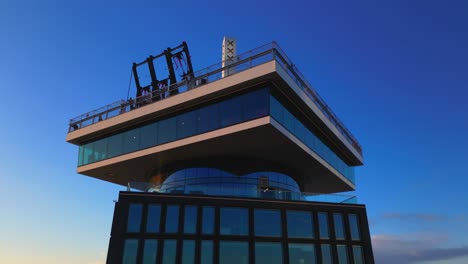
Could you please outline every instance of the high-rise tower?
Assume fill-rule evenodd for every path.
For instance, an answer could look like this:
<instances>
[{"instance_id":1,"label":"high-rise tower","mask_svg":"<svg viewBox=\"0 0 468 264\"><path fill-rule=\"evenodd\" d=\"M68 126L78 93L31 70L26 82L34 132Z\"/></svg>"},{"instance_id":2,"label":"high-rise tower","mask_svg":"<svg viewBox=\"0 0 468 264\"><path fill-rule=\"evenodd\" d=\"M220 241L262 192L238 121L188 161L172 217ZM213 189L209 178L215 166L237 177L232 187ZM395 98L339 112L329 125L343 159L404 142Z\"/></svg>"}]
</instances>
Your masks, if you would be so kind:
<instances>
[{"instance_id":1,"label":"high-rise tower","mask_svg":"<svg viewBox=\"0 0 468 264\"><path fill-rule=\"evenodd\" d=\"M196 72L192 70L188 48L185 43L173 49L169 48L159 55L148 57L143 63L135 63L133 69L137 90L137 98L117 102L72 119L66 141L79 146L78 173L125 186L128 191L121 191L115 207L107 263L191 263L250 264L349 263L374 263L365 206L357 203L356 197L338 193L355 190L354 167L364 164L361 146L275 42L233 57L232 61L219 63ZM159 79L154 64L159 58L164 58L169 67L167 78ZM149 72L150 79L143 81L141 70Z\"/></svg>"}]
</instances>

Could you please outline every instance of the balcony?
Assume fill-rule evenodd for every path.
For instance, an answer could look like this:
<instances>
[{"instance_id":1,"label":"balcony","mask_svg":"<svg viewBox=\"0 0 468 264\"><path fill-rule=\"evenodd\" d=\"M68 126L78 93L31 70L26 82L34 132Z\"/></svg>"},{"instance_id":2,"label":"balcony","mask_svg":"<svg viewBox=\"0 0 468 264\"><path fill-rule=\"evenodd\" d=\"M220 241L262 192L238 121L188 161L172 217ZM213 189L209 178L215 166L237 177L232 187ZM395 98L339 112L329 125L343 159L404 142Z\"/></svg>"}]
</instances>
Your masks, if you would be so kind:
<instances>
[{"instance_id":1,"label":"balcony","mask_svg":"<svg viewBox=\"0 0 468 264\"><path fill-rule=\"evenodd\" d=\"M254 49L238 56L236 62L224 67L221 62L217 63L199 71L195 72L193 79L177 83L163 90L153 91L151 94L142 96L134 100L121 100L81 115L70 120L68 133L77 131L83 128L137 109L136 101L141 108L154 104L188 91L196 89L205 85L236 74L271 61L275 61L279 66L304 93L316 107L338 132L362 158L362 149L359 143L351 133L342 123L289 59L277 44L273 42ZM171 96L171 91L178 90L178 94Z\"/></svg>"}]
</instances>

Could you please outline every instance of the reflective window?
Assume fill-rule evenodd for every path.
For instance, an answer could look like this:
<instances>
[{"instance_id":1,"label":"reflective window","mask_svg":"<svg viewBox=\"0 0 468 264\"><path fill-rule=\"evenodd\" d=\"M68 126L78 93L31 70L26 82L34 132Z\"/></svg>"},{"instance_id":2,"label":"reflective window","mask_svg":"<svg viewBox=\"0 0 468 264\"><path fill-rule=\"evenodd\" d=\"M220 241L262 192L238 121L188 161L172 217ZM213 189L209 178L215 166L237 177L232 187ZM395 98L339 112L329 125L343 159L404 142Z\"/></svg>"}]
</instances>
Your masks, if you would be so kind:
<instances>
[{"instance_id":1,"label":"reflective window","mask_svg":"<svg viewBox=\"0 0 468 264\"><path fill-rule=\"evenodd\" d=\"M102 160L107 158L107 138L104 138L104 139L96 141L94 144L94 158L97 160Z\"/></svg>"},{"instance_id":2,"label":"reflective window","mask_svg":"<svg viewBox=\"0 0 468 264\"><path fill-rule=\"evenodd\" d=\"M363 251L361 246L352 246L353 250L354 264L364 264L365 262L364 263Z\"/></svg>"},{"instance_id":3,"label":"reflective window","mask_svg":"<svg viewBox=\"0 0 468 264\"><path fill-rule=\"evenodd\" d=\"M178 231L179 217L179 206L177 205L167 205L166 219L165 228L165 232L168 233L175 233Z\"/></svg>"},{"instance_id":4,"label":"reflective window","mask_svg":"<svg viewBox=\"0 0 468 264\"><path fill-rule=\"evenodd\" d=\"M209 264L213 263L213 241L209 241L205 240L203 241L201 241L201 253L200 251L201 257L201 263L204 264Z\"/></svg>"},{"instance_id":5,"label":"reflective window","mask_svg":"<svg viewBox=\"0 0 468 264\"><path fill-rule=\"evenodd\" d=\"M281 264L283 263L282 248L281 243L271 242L256 242L255 245L255 263Z\"/></svg>"},{"instance_id":6,"label":"reflective window","mask_svg":"<svg viewBox=\"0 0 468 264\"><path fill-rule=\"evenodd\" d=\"M112 157L120 155L123 153L123 149L122 147L123 143L123 139L121 135L119 134L115 135L108 138L108 148L107 146L108 156L111 157Z\"/></svg>"},{"instance_id":7,"label":"reflective window","mask_svg":"<svg viewBox=\"0 0 468 264\"><path fill-rule=\"evenodd\" d=\"M258 118L267 115L269 110L268 107L269 102L268 91L267 89L262 89L260 90L254 91L247 94L242 97L243 101L243 106L244 120L249 120Z\"/></svg>"},{"instance_id":8,"label":"reflective window","mask_svg":"<svg viewBox=\"0 0 468 264\"><path fill-rule=\"evenodd\" d=\"M142 263L145 264L155 264L157 256L157 253L158 241L154 239L148 239L150 240L145 240L144 244L143 261Z\"/></svg>"},{"instance_id":9,"label":"reflective window","mask_svg":"<svg viewBox=\"0 0 468 264\"><path fill-rule=\"evenodd\" d=\"M321 246L322 264L330 264L334 263L332 261L331 248L329 244L322 244Z\"/></svg>"},{"instance_id":10,"label":"reflective window","mask_svg":"<svg viewBox=\"0 0 468 264\"><path fill-rule=\"evenodd\" d=\"M195 134L196 134L196 113L193 111L179 115L177 118L177 139L179 139L191 136Z\"/></svg>"},{"instance_id":11,"label":"reflective window","mask_svg":"<svg viewBox=\"0 0 468 264\"><path fill-rule=\"evenodd\" d=\"M142 216L142 212L143 206L142 204L130 204L129 207L128 213L127 228L127 232L133 232L131 233L140 232L140 228Z\"/></svg>"},{"instance_id":12,"label":"reflective window","mask_svg":"<svg viewBox=\"0 0 468 264\"><path fill-rule=\"evenodd\" d=\"M315 245L313 244L295 243L291 243L288 245L289 251L289 263L292 264L315 264L317 263L315 250Z\"/></svg>"},{"instance_id":13,"label":"reflective window","mask_svg":"<svg viewBox=\"0 0 468 264\"><path fill-rule=\"evenodd\" d=\"M158 136L157 137L158 129L158 123L154 123L141 127L140 130L140 148L143 149L151 147L156 145Z\"/></svg>"},{"instance_id":14,"label":"reflective window","mask_svg":"<svg viewBox=\"0 0 468 264\"><path fill-rule=\"evenodd\" d=\"M298 211L287 211L287 236L291 238L314 238L313 225L312 215L310 212Z\"/></svg>"},{"instance_id":15,"label":"reflective window","mask_svg":"<svg viewBox=\"0 0 468 264\"><path fill-rule=\"evenodd\" d=\"M176 260L176 247L177 243L176 240L164 240L163 243L163 249L162 264L175 264Z\"/></svg>"},{"instance_id":16,"label":"reflective window","mask_svg":"<svg viewBox=\"0 0 468 264\"><path fill-rule=\"evenodd\" d=\"M214 232L214 223L215 211L214 207L203 207L202 210L202 233L205 234L213 234Z\"/></svg>"},{"instance_id":17,"label":"reflective window","mask_svg":"<svg viewBox=\"0 0 468 264\"><path fill-rule=\"evenodd\" d=\"M133 152L139 149L139 142L140 138L139 133L139 129L133 129L129 131L128 131L123 134L123 153L128 153Z\"/></svg>"},{"instance_id":18,"label":"reflective window","mask_svg":"<svg viewBox=\"0 0 468 264\"><path fill-rule=\"evenodd\" d=\"M232 241L219 241L219 264L249 264L249 255L248 242Z\"/></svg>"},{"instance_id":19,"label":"reflective window","mask_svg":"<svg viewBox=\"0 0 468 264\"><path fill-rule=\"evenodd\" d=\"M318 212L319 230L320 238L323 239L329 239L329 231L328 218L328 214L323 212L319 213Z\"/></svg>"},{"instance_id":20,"label":"reflective window","mask_svg":"<svg viewBox=\"0 0 468 264\"><path fill-rule=\"evenodd\" d=\"M254 212L254 230L255 236L269 236L278 237L282 235L281 228L281 215L279 210L255 209Z\"/></svg>"},{"instance_id":21,"label":"reflective window","mask_svg":"<svg viewBox=\"0 0 468 264\"><path fill-rule=\"evenodd\" d=\"M347 249L346 245L337 245L337 249L338 261L339 264L348 264L348 256Z\"/></svg>"},{"instance_id":22,"label":"reflective window","mask_svg":"<svg viewBox=\"0 0 468 264\"><path fill-rule=\"evenodd\" d=\"M125 242L124 246L123 259L122 263L125 264L136 264L137 259L138 245L138 240L136 239L126 239Z\"/></svg>"},{"instance_id":23,"label":"reflective window","mask_svg":"<svg viewBox=\"0 0 468 264\"><path fill-rule=\"evenodd\" d=\"M248 235L248 228L249 224L248 217L248 209L244 208L220 208L220 231L221 235Z\"/></svg>"},{"instance_id":24,"label":"reflective window","mask_svg":"<svg viewBox=\"0 0 468 264\"><path fill-rule=\"evenodd\" d=\"M158 144L162 144L173 141L176 139L176 118L174 117L172 118L171 118L159 121L158 128Z\"/></svg>"},{"instance_id":25,"label":"reflective window","mask_svg":"<svg viewBox=\"0 0 468 264\"><path fill-rule=\"evenodd\" d=\"M360 234L358 216L355 214L349 214L349 221L351 237L352 240L360 240Z\"/></svg>"},{"instance_id":26,"label":"reflective window","mask_svg":"<svg viewBox=\"0 0 468 264\"><path fill-rule=\"evenodd\" d=\"M334 213L336 214L333 214L334 224L335 232L335 236L337 240L344 240L345 238L344 224L343 219L343 215L338 213Z\"/></svg>"},{"instance_id":27,"label":"reflective window","mask_svg":"<svg viewBox=\"0 0 468 264\"><path fill-rule=\"evenodd\" d=\"M161 206L159 205L155 205L153 204L148 206L148 210L146 228L146 232L153 233L158 233L160 228L160 224Z\"/></svg>"},{"instance_id":28,"label":"reflective window","mask_svg":"<svg viewBox=\"0 0 468 264\"><path fill-rule=\"evenodd\" d=\"M197 210L198 210L197 206L185 206L184 225L184 233L191 234L192 234L196 233L197 215Z\"/></svg>"},{"instance_id":29,"label":"reflective window","mask_svg":"<svg viewBox=\"0 0 468 264\"><path fill-rule=\"evenodd\" d=\"M210 105L202 108L196 111L197 115L198 133L202 133L214 130L218 128L218 104L213 104L215 105Z\"/></svg>"},{"instance_id":30,"label":"reflective window","mask_svg":"<svg viewBox=\"0 0 468 264\"><path fill-rule=\"evenodd\" d=\"M195 241L193 240L185 240L183 241L182 256L182 264L193 264L195 260Z\"/></svg>"},{"instance_id":31,"label":"reflective window","mask_svg":"<svg viewBox=\"0 0 468 264\"><path fill-rule=\"evenodd\" d=\"M242 105L241 98L239 97L235 97L221 102L220 101L219 108L221 127L224 127L232 125L238 123L242 121Z\"/></svg>"}]
</instances>

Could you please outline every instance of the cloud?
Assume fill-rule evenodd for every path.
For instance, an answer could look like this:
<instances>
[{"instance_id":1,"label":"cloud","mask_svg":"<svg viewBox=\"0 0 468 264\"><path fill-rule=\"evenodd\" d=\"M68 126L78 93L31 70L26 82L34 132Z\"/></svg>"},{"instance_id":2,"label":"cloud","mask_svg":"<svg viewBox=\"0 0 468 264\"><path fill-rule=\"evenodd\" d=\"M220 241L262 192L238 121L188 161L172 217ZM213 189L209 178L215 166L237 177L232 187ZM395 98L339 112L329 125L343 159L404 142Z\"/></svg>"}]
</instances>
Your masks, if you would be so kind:
<instances>
[{"instance_id":1,"label":"cloud","mask_svg":"<svg viewBox=\"0 0 468 264\"><path fill-rule=\"evenodd\" d=\"M464 256L468 256L468 246L464 246L452 248L443 248L437 247L447 241L447 236L443 234L429 233L412 233L414 234L396 235L380 235L372 236L372 241L376 263L387 264L395 264L393 263L404 264L417 263L421 261L427 261L448 260Z\"/></svg>"}]
</instances>

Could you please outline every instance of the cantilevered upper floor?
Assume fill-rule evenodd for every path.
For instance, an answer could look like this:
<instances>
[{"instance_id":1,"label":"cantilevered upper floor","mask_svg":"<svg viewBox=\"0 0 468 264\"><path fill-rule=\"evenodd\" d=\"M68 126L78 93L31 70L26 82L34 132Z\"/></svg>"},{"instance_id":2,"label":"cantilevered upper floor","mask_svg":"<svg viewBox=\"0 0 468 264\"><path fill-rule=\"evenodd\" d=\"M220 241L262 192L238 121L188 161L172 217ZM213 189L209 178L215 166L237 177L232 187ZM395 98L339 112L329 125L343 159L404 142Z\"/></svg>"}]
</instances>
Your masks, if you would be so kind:
<instances>
[{"instance_id":1,"label":"cantilevered upper floor","mask_svg":"<svg viewBox=\"0 0 468 264\"><path fill-rule=\"evenodd\" d=\"M173 85L166 90L160 90L135 100L118 102L80 116L71 120L66 140L80 146L78 172L83 174L124 185L130 181L147 181L167 167L191 163L195 166L216 166L242 174L267 168L294 176L303 191L320 192L333 192L354 190L353 167L363 164L362 150L359 144L276 44L271 43L238 56L235 63L222 67L220 63L197 72L194 79ZM178 94L170 96L170 90L177 90Z\"/></svg>"}]
</instances>

